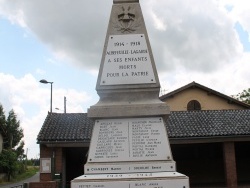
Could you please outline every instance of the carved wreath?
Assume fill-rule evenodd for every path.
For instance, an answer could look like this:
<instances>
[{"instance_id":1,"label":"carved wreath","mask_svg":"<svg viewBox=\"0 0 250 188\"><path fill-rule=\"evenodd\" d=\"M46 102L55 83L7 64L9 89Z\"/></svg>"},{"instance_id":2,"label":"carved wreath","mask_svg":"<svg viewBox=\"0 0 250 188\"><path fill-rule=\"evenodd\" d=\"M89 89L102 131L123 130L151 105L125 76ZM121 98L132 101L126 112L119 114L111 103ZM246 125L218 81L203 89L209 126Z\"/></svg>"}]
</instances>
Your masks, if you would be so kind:
<instances>
[{"instance_id":1,"label":"carved wreath","mask_svg":"<svg viewBox=\"0 0 250 188\"><path fill-rule=\"evenodd\" d=\"M113 23L113 27L117 29L117 31L119 31L123 33L131 33L135 31L136 31L137 28L140 27L140 19L137 19L134 13L134 11L130 6L126 7L122 6L121 11L121 13L118 13L117 18Z\"/></svg>"}]
</instances>

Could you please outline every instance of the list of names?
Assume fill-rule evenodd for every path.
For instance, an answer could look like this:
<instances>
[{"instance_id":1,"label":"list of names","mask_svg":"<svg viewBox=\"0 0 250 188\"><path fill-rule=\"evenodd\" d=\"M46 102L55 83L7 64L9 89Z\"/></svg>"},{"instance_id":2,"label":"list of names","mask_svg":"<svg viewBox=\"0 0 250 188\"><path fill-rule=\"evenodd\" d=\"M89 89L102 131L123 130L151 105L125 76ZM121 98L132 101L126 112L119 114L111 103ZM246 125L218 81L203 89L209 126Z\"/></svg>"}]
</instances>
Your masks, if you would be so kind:
<instances>
[{"instance_id":1,"label":"list of names","mask_svg":"<svg viewBox=\"0 0 250 188\"><path fill-rule=\"evenodd\" d=\"M143 118L121 119L113 119L97 120L95 124L91 145L92 144L97 147L91 147L89 158L89 162L100 162L123 161L130 161L153 160L167 160L171 156L168 141L164 124L162 118L158 117L154 118Z\"/></svg>"}]
</instances>

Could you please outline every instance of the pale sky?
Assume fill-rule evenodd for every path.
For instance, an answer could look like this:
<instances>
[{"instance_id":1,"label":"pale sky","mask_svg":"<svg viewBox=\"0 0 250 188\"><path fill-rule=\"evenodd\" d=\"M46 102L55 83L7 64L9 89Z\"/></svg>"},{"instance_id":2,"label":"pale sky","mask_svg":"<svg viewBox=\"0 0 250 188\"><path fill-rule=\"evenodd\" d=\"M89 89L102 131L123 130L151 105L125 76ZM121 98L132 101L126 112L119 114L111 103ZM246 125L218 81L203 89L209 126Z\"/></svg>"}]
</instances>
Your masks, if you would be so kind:
<instances>
[{"instance_id":1,"label":"pale sky","mask_svg":"<svg viewBox=\"0 0 250 188\"><path fill-rule=\"evenodd\" d=\"M80 112L86 112L89 107L97 102L99 97L96 93L95 88L109 17L113 0L93 0L89 1L77 0L0 0L0 102L4 107L6 114L13 108L16 113L24 130L25 152L28 147L28 158L36 158L39 154L39 147L36 143L37 136L50 108L50 85L41 84L38 80L45 79L53 83L53 112L63 112L63 105L64 95L67 99L67 112L73 113ZM230 96L250 87L250 1L241 0L140 0L141 5L162 88L168 92L194 81Z\"/></svg>"}]
</instances>

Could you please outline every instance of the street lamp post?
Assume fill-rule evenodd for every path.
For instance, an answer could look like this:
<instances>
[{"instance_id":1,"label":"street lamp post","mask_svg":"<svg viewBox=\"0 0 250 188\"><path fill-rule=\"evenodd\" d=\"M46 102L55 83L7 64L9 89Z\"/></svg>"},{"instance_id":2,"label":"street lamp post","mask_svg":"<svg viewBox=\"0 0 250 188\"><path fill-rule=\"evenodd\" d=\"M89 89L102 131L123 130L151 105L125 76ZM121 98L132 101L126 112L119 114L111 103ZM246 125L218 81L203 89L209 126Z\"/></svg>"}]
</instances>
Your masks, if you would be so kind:
<instances>
[{"instance_id":1,"label":"street lamp post","mask_svg":"<svg viewBox=\"0 0 250 188\"><path fill-rule=\"evenodd\" d=\"M52 114L52 86L53 82L48 82L47 80L44 79L40 80L40 83L47 84L49 84L47 83L51 84L51 94L50 107L50 111Z\"/></svg>"}]
</instances>

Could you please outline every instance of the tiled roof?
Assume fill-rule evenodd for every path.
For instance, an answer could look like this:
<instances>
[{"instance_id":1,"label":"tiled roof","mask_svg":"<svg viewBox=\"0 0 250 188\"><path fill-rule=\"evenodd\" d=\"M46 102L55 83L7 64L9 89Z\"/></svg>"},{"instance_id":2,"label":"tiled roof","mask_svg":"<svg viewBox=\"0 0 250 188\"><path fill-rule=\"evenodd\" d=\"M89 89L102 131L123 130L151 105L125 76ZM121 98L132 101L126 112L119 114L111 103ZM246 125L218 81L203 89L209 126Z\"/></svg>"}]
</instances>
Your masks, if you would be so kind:
<instances>
[{"instance_id":1,"label":"tiled roof","mask_svg":"<svg viewBox=\"0 0 250 188\"><path fill-rule=\"evenodd\" d=\"M168 134L169 138L191 138L212 137L243 136L250 135L250 110L211 110L209 111L179 111L171 112L169 119L168 117L167 126ZM86 113L49 113L43 125L37 138L39 144L41 142L67 141L69 142L73 141L90 142L91 134L94 122L88 118Z\"/></svg>"},{"instance_id":2,"label":"tiled roof","mask_svg":"<svg viewBox=\"0 0 250 188\"><path fill-rule=\"evenodd\" d=\"M48 114L42 127L39 133L37 138L38 142L41 141L89 141L91 137L92 129L94 123L88 118L86 113L48 113Z\"/></svg>"},{"instance_id":3,"label":"tiled roof","mask_svg":"<svg viewBox=\"0 0 250 188\"><path fill-rule=\"evenodd\" d=\"M168 120L167 125L167 129L170 137L174 138L189 137L208 137L225 136L250 135L250 110L214 110L204 111L180 111L172 112Z\"/></svg>"}]
</instances>

